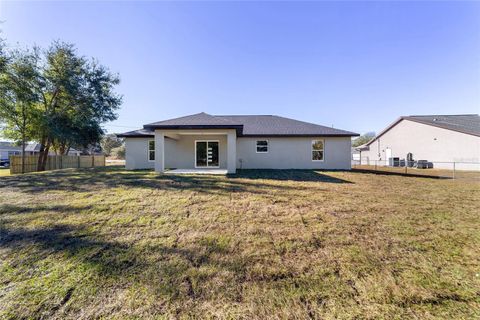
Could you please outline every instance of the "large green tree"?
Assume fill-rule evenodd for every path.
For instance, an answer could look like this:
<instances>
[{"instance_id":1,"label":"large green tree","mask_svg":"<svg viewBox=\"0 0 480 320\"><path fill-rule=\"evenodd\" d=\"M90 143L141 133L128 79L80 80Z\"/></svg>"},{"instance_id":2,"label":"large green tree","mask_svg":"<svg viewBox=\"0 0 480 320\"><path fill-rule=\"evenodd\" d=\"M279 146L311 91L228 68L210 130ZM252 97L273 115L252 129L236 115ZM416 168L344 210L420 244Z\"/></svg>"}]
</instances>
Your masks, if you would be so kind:
<instances>
[{"instance_id":1,"label":"large green tree","mask_svg":"<svg viewBox=\"0 0 480 320\"><path fill-rule=\"evenodd\" d=\"M80 56L72 44L56 41L46 50L35 49L25 51L15 50L5 50L2 42L0 48L0 120L4 125L3 134L13 139L22 140L24 145L27 140L35 140L41 143L40 155L38 161L38 170L45 170L48 153L53 150L60 154L66 154L71 147L82 148L98 144L104 133L101 125L105 122L115 120L117 116L116 111L121 104L123 98L114 91L119 82L119 77L97 61Z\"/></svg>"},{"instance_id":2,"label":"large green tree","mask_svg":"<svg viewBox=\"0 0 480 320\"><path fill-rule=\"evenodd\" d=\"M70 147L85 148L89 145L100 142L103 132L101 124L108 121L115 120L117 116L116 111L120 106L122 99L114 90L115 86L119 84L119 77L94 60L89 60L77 54L75 47L71 44L60 42L54 42L49 49L45 51L43 63L41 67L41 76L37 88L40 98L39 109L41 113L41 120L38 124L37 139L41 143L40 155L38 164L39 170L44 170L49 150L54 149L61 154L67 153Z\"/></svg>"},{"instance_id":3,"label":"large green tree","mask_svg":"<svg viewBox=\"0 0 480 320\"><path fill-rule=\"evenodd\" d=\"M371 140L375 137L375 132L368 132L364 134L353 140L352 145L353 147L357 147L369 142Z\"/></svg>"},{"instance_id":4,"label":"large green tree","mask_svg":"<svg viewBox=\"0 0 480 320\"><path fill-rule=\"evenodd\" d=\"M106 134L108 135L104 135L102 139L100 144L103 152L106 156L110 156L111 153L113 149L121 147L124 143L123 139L119 138L114 134Z\"/></svg>"},{"instance_id":5,"label":"large green tree","mask_svg":"<svg viewBox=\"0 0 480 320\"><path fill-rule=\"evenodd\" d=\"M36 104L39 98L38 93L35 89L39 76L37 67L39 59L38 49L28 50L16 50L7 52L1 47L0 58L0 121L3 125L2 134L7 138L17 141L21 141L22 149L22 173L25 173L25 148L26 144L34 135L34 129L35 123L38 119L38 113L36 108Z\"/></svg>"}]
</instances>

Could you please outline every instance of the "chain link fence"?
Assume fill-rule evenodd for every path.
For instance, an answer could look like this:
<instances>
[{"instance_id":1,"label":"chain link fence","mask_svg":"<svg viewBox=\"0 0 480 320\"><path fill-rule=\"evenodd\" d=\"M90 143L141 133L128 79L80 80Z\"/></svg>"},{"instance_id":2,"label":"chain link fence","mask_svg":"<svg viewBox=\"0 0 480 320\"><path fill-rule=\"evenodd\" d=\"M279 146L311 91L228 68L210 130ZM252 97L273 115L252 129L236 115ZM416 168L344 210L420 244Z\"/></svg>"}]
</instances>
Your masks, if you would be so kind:
<instances>
[{"instance_id":1,"label":"chain link fence","mask_svg":"<svg viewBox=\"0 0 480 320\"><path fill-rule=\"evenodd\" d=\"M352 160L352 169L359 171L365 171L406 175L419 176L426 176L439 178L460 179L471 179L480 181L480 162L450 162L440 161L420 160L410 161L403 159L395 158L391 158L387 160L372 160L368 158L359 158L361 159Z\"/></svg>"}]
</instances>

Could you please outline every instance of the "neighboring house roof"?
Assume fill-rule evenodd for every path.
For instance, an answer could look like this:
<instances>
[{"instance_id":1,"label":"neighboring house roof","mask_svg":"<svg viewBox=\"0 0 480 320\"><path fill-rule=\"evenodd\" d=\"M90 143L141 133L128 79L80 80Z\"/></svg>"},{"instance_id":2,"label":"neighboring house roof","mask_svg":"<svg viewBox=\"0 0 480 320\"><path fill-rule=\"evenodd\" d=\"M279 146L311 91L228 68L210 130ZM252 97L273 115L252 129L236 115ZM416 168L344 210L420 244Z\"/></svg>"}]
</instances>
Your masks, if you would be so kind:
<instances>
[{"instance_id":1,"label":"neighboring house roof","mask_svg":"<svg viewBox=\"0 0 480 320\"><path fill-rule=\"evenodd\" d=\"M368 144L364 144L356 147L353 148L356 150L360 152L363 151L369 150L369 148ZM370 140L372 141L375 139Z\"/></svg>"},{"instance_id":2,"label":"neighboring house roof","mask_svg":"<svg viewBox=\"0 0 480 320\"><path fill-rule=\"evenodd\" d=\"M368 146L379 138L402 120L408 120L445 129L476 136L480 136L480 116L477 114L464 114L460 115L420 115L402 116L377 135L375 138L368 142L365 146Z\"/></svg>"},{"instance_id":3,"label":"neighboring house roof","mask_svg":"<svg viewBox=\"0 0 480 320\"><path fill-rule=\"evenodd\" d=\"M0 150L9 151L21 151L21 147L13 145L14 144L10 142L0 141Z\"/></svg>"},{"instance_id":4,"label":"neighboring house roof","mask_svg":"<svg viewBox=\"0 0 480 320\"><path fill-rule=\"evenodd\" d=\"M351 132L292 119L271 115L211 115L203 113L152 123L145 125L143 129L128 132L116 135L120 137L132 137L153 136L153 130L158 129L203 129L226 128L236 129L239 136L358 136L358 134Z\"/></svg>"},{"instance_id":5,"label":"neighboring house roof","mask_svg":"<svg viewBox=\"0 0 480 320\"><path fill-rule=\"evenodd\" d=\"M41 147L40 143L32 143L28 144L25 148L25 151L28 152L39 152Z\"/></svg>"}]
</instances>

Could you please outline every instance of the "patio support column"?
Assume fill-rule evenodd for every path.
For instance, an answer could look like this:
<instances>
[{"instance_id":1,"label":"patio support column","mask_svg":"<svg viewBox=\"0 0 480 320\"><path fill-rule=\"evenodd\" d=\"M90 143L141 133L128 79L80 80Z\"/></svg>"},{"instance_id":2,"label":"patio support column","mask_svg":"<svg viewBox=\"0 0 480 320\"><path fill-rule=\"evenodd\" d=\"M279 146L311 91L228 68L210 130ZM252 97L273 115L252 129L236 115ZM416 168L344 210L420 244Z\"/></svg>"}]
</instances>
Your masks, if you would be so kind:
<instances>
[{"instance_id":1,"label":"patio support column","mask_svg":"<svg viewBox=\"0 0 480 320\"><path fill-rule=\"evenodd\" d=\"M232 174L236 173L236 132L234 129L233 131L228 133L227 136L227 169L228 173Z\"/></svg>"},{"instance_id":2,"label":"patio support column","mask_svg":"<svg viewBox=\"0 0 480 320\"><path fill-rule=\"evenodd\" d=\"M163 173L165 171L164 156L165 135L163 131L159 130L155 130L155 172L159 173Z\"/></svg>"}]
</instances>

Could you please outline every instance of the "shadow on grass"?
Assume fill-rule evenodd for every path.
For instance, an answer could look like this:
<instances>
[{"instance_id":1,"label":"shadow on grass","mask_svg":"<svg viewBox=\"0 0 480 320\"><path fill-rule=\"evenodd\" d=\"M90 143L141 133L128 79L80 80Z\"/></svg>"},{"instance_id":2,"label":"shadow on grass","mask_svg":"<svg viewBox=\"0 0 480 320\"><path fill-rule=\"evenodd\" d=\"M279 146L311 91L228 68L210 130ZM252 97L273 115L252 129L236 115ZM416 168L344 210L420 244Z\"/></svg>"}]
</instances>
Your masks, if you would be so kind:
<instances>
[{"instance_id":1,"label":"shadow on grass","mask_svg":"<svg viewBox=\"0 0 480 320\"><path fill-rule=\"evenodd\" d=\"M155 286L162 290L163 295L175 298L181 295L188 296L196 296L189 274L189 269L208 266L219 272L229 272L243 279L248 261L244 257L240 259L232 255L229 249L214 241L200 241L187 247L180 248L175 245L167 246L158 244L144 245L138 248L133 242L123 243L117 241L105 240L104 235L98 235L80 227L75 227L67 225L56 225L48 227L31 229L16 228L11 230L0 226L0 248L7 248L12 250L14 255L28 249L29 254L9 262L13 268L17 263L35 270L37 263L53 255L62 254L54 259L61 259L59 263L66 259L78 265L82 271L86 268L102 277L115 278L119 285L125 282L149 285L151 280L156 278Z\"/></svg>"},{"instance_id":2,"label":"shadow on grass","mask_svg":"<svg viewBox=\"0 0 480 320\"><path fill-rule=\"evenodd\" d=\"M334 177L321 172L316 170L285 170L263 169L243 169L241 170L237 170L237 174L228 175L229 178L251 179L254 180L258 179L273 180L288 181L311 182L338 183L352 183L352 182Z\"/></svg>"},{"instance_id":3,"label":"shadow on grass","mask_svg":"<svg viewBox=\"0 0 480 320\"><path fill-rule=\"evenodd\" d=\"M375 170L365 169L356 168L352 168L352 172L362 173L366 173L378 175L387 175L394 176L413 177L419 178L434 179L452 179L452 177L450 176L442 175L444 176L425 173L426 174L418 173L406 173L390 171Z\"/></svg>"},{"instance_id":4,"label":"shadow on grass","mask_svg":"<svg viewBox=\"0 0 480 320\"><path fill-rule=\"evenodd\" d=\"M34 213L44 211L60 212L65 213L67 212L72 213L79 213L85 210L93 209L91 205L85 206L56 205L43 205L27 206L23 206L8 204L0 204L0 215L5 214L17 214Z\"/></svg>"},{"instance_id":5,"label":"shadow on grass","mask_svg":"<svg viewBox=\"0 0 480 320\"><path fill-rule=\"evenodd\" d=\"M40 193L51 190L79 192L90 192L100 188L128 187L161 190L176 190L180 191L187 190L203 193L222 194L228 194L232 192L251 192L269 194L272 189L288 191L293 190L311 189L313 186L305 186L276 182L289 181L331 183L351 183L351 182L337 178L312 170L239 170L238 174L226 176L202 175L171 175L167 174L157 175L150 170L125 171L122 167L105 167L103 168L63 170L47 172L36 174L16 175L0 179L0 193L2 188L17 188L20 192L35 193Z\"/></svg>"}]
</instances>

